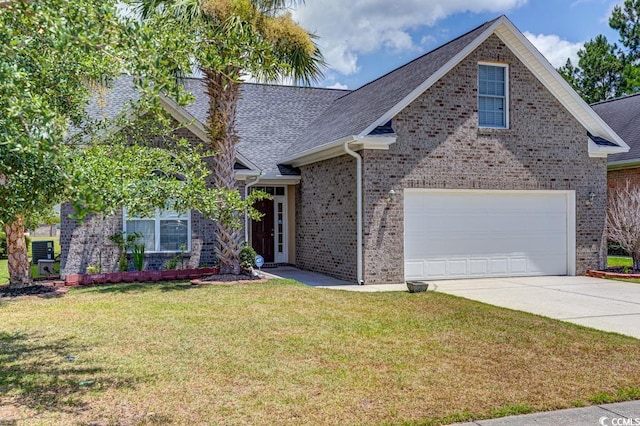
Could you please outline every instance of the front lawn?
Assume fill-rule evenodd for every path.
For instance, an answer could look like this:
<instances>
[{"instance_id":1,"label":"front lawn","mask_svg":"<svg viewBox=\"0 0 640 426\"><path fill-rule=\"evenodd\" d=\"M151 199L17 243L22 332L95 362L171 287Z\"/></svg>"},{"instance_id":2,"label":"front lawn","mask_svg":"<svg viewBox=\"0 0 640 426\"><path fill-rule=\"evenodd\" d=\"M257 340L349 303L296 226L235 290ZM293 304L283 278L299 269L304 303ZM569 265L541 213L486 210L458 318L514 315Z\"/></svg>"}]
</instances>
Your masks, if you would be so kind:
<instances>
[{"instance_id":1,"label":"front lawn","mask_svg":"<svg viewBox=\"0 0 640 426\"><path fill-rule=\"evenodd\" d=\"M432 424L628 399L640 399L640 341L437 293L357 293L309 288L284 279L267 283L223 286L193 286L177 283L93 287L75 290L58 299L29 298L0 303L0 418L22 424Z\"/></svg>"},{"instance_id":2,"label":"front lawn","mask_svg":"<svg viewBox=\"0 0 640 426\"><path fill-rule=\"evenodd\" d=\"M610 267L631 267L633 266L633 262L631 257L621 256L608 256L607 259L607 266Z\"/></svg>"}]
</instances>

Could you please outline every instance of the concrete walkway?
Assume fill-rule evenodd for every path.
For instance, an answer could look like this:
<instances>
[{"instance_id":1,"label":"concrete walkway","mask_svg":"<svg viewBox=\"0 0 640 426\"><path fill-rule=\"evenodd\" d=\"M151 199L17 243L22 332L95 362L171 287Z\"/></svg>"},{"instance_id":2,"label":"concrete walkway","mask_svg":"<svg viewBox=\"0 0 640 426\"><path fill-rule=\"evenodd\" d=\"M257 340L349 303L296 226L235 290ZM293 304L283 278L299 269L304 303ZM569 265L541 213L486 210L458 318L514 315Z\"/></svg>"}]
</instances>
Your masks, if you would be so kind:
<instances>
[{"instance_id":1,"label":"concrete walkway","mask_svg":"<svg viewBox=\"0 0 640 426\"><path fill-rule=\"evenodd\" d=\"M292 279L313 287L339 290L365 292L398 291L408 291L405 284L357 285L318 273L309 271L303 271L291 266L283 266L281 267L264 269L261 272L266 275L282 278Z\"/></svg>"},{"instance_id":2,"label":"concrete walkway","mask_svg":"<svg viewBox=\"0 0 640 426\"><path fill-rule=\"evenodd\" d=\"M565 426L640 426L640 401L630 401L618 403L593 406L581 408L569 409L515 416L457 424L459 426L556 426L560 425Z\"/></svg>"},{"instance_id":3,"label":"concrete walkway","mask_svg":"<svg viewBox=\"0 0 640 426\"><path fill-rule=\"evenodd\" d=\"M543 277L497 278L488 279L433 281L433 290L507 308L528 312L605 331L616 332L640 339L640 284L627 283L589 277L547 276Z\"/></svg>"}]
</instances>

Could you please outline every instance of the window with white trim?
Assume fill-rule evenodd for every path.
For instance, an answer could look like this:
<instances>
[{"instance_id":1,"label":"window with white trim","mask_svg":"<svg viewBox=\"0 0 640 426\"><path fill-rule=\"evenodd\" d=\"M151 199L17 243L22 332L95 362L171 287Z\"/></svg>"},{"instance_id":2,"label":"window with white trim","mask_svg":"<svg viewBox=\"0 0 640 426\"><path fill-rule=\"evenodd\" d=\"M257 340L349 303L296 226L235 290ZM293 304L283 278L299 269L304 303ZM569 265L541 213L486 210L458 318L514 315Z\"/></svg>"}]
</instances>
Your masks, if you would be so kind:
<instances>
[{"instance_id":1,"label":"window with white trim","mask_svg":"<svg viewBox=\"0 0 640 426\"><path fill-rule=\"evenodd\" d=\"M506 65L482 64L478 64L478 107L479 127L498 128L508 128L508 69Z\"/></svg>"},{"instance_id":2,"label":"window with white trim","mask_svg":"<svg viewBox=\"0 0 640 426\"><path fill-rule=\"evenodd\" d=\"M138 232L142 234L145 245L145 252L181 252L181 245L185 251L191 251L191 216L190 211L181 213L170 210L158 211L154 217L127 217L126 211L123 212L124 218L124 231L129 234Z\"/></svg>"}]
</instances>

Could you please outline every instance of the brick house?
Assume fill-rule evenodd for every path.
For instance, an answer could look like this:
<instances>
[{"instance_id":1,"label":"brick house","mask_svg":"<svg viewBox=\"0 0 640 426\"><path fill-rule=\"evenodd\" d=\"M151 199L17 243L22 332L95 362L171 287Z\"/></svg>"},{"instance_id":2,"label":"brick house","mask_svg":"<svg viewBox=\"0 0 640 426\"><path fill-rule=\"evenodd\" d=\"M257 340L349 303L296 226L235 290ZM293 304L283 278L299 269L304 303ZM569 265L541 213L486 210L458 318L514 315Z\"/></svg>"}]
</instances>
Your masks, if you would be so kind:
<instances>
[{"instance_id":1,"label":"brick house","mask_svg":"<svg viewBox=\"0 0 640 426\"><path fill-rule=\"evenodd\" d=\"M470 277L549 275L575 275L602 264L604 259L607 155L627 152L628 146L574 91L504 15L481 26L354 91L244 84L237 119L240 141L236 175L243 192L259 186L274 196L258 207L267 214L261 222L246 223L246 238L269 263L286 263L363 284ZM175 252L175 242L186 242L190 264L212 261L213 224L192 211L183 217L125 218L126 212L113 218L95 219L81 227L62 217L63 273L82 270L98 253L115 265L105 236L123 229L147 231L149 236L148 267L155 268ZM179 123L185 123L184 135L205 140L206 96L198 80L186 81L197 100L184 109L165 99L167 109Z\"/></svg>"}]
</instances>

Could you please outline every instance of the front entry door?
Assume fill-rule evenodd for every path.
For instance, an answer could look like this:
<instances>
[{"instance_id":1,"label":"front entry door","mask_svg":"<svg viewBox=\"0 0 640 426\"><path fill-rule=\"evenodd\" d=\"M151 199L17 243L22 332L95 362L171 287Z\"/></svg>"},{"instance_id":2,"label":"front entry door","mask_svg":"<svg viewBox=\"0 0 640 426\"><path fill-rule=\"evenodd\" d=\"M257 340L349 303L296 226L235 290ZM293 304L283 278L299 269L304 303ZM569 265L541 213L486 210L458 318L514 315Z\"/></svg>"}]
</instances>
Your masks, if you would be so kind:
<instances>
[{"instance_id":1,"label":"front entry door","mask_svg":"<svg viewBox=\"0 0 640 426\"><path fill-rule=\"evenodd\" d=\"M274 200L265 199L255 203L254 207L264 215L260 221L252 221L252 246L256 251L260 255L264 258L265 262L270 263L274 262Z\"/></svg>"}]
</instances>

